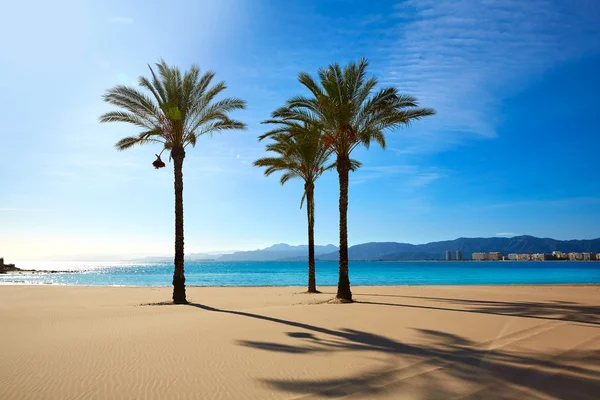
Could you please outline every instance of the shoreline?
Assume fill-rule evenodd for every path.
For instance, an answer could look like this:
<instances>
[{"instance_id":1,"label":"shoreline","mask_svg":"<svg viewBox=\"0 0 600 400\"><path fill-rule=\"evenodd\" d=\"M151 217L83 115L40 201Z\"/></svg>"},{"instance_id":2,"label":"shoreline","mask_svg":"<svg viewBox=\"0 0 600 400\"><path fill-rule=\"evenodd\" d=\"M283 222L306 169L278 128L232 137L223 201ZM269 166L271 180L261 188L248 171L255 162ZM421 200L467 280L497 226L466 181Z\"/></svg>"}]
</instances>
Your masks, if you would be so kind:
<instances>
[{"instance_id":1,"label":"shoreline","mask_svg":"<svg viewBox=\"0 0 600 400\"><path fill-rule=\"evenodd\" d=\"M415 284L396 284L384 285L380 284L372 285L368 284L364 285L352 284L350 288L405 288L414 287L425 288L448 287L491 287L550 287L554 286L563 287L595 286L600 288L600 283L545 283L489 284L473 283L475 284L425 284L421 285ZM0 282L0 286L14 286L37 287L41 286L48 287L70 287L93 288L149 288L160 288L164 289L174 287L171 285L152 286L120 285L91 285L75 284L53 283L32 283L26 282L22 283L4 282ZM286 286L275 285L186 285L186 288L289 288L306 288L306 284L300 285L284 285ZM317 289L322 288L337 288L337 286L327 285L322 286L317 286Z\"/></svg>"}]
</instances>

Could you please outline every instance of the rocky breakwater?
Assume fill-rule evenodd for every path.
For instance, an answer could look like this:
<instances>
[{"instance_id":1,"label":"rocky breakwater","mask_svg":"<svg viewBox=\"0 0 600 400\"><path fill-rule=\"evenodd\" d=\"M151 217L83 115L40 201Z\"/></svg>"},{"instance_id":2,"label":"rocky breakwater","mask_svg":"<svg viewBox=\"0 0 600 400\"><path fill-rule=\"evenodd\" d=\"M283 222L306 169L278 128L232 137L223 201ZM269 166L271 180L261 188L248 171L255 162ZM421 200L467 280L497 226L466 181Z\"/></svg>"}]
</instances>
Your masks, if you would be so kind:
<instances>
[{"instance_id":1,"label":"rocky breakwater","mask_svg":"<svg viewBox=\"0 0 600 400\"><path fill-rule=\"evenodd\" d=\"M0 273L14 272L21 271L20 269L16 268L17 267L13 264L5 264L3 258L0 258Z\"/></svg>"}]
</instances>

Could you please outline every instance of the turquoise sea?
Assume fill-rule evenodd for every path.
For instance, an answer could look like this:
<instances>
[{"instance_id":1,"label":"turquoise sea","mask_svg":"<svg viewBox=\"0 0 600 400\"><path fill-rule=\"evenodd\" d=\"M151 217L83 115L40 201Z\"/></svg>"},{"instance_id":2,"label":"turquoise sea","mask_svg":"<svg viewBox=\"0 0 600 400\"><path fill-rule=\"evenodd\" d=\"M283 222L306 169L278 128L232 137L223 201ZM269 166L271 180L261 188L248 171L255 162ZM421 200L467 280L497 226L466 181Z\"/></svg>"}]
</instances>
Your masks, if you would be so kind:
<instances>
[{"instance_id":1,"label":"turquoise sea","mask_svg":"<svg viewBox=\"0 0 600 400\"><path fill-rule=\"evenodd\" d=\"M464 285L487 284L499 285L508 284L600 284L600 262L452 262L441 261L437 262L350 262L350 279L352 285ZM0 284L39 284L117 286L170 286L172 281L173 264L168 262L139 263L123 262L36 262L16 264L21 269L52 270L69 270L74 272L49 273L39 274L0 275ZM194 286L305 286L307 281L307 264L303 262L186 262L186 284ZM337 285L338 264L334 262L316 262L317 286Z\"/></svg>"}]
</instances>

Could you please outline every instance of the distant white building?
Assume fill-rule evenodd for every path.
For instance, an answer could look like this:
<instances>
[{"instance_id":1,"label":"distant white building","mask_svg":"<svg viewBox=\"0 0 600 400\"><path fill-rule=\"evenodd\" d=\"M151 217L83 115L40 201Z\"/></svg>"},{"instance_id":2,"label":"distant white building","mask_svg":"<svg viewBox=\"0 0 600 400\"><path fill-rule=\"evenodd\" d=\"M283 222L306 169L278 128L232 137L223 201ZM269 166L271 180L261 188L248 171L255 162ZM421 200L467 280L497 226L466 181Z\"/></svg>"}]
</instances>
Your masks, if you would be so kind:
<instances>
[{"instance_id":1,"label":"distant white building","mask_svg":"<svg viewBox=\"0 0 600 400\"><path fill-rule=\"evenodd\" d=\"M499 261L503 259L502 254L501 252L479 252L475 253L472 253L472 260L481 261L489 260L490 261Z\"/></svg>"},{"instance_id":2,"label":"distant white building","mask_svg":"<svg viewBox=\"0 0 600 400\"><path fill-rule=\"evenodd\" d=\"M567 254L570 261L578 261L583 260L583 256L582 253L571 252Z\"/></svg>"}]
</instances>

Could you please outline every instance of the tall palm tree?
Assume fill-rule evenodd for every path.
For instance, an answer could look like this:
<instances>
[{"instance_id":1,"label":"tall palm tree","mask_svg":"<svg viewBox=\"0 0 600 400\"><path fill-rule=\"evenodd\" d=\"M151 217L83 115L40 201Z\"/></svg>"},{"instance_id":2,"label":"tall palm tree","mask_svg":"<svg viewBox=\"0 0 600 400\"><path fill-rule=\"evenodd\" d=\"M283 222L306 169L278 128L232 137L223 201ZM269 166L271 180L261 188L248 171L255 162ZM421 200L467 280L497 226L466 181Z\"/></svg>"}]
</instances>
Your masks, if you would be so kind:
<instances>
[{"instance_id":1,"label":"tall palm tree","mask_svg":"<svg viewBox=\"0 0 600 400\"><path fill-rule=\"evenodd\" d=\"M183 173L182 168L187 146L195 146L199 136L224 130L245 129L246 124L228 117L230 112L245 108L245 101L237 98L214 99L227 88L224 81L211 85L215 72L209 71L200 76L200 68L194 65L182 75L178 67L171 67L162 59L156 64L157 74L149 64L151 78L139 77L139 86L149 92L148 94L134 87L118 85L108 90L102 99L122 110L107 112L100 117L100 122L126 122L143 130L136 136L125 137L114 145L120 151L139 145L158 143L163 149L152 164L158 169L165 166L160 157L163 151L167 150L173 160L174 168L175 212L175 250L173 284L173 302L177 304L187 303L185 288L184 261L183 183Z\"/></svg>"},{"instance_id":2,"label":"tall palm tree","mask_svg":"<svg viewBox=\"0 0 600 400\"><path fill-rule=\"evenodd\" d=\"M413 121L435 114L435 110L428 108L419 108L417 98L407 95L399 94L395 87L386 87L374 90L378 83L376 77L367 77L366 73L368 62L364 57L358 63L350 62L342 69L338 63L334 63L318 71L319 83L306 73L299 73L299 80L310 92L312 96L297 96L287 101L286 105L273 113L274 117L292 123L309 123L317 126L323 134L325 143L336 155L336 168L338 173L340 190L339 203L339 231L340 235L339 258L339 277L337 298L345 302L352 302L348 269L347 217L349 173L352 169L350 156L353 150L361 146L368 148L373 140L385 149L386 145L384 131L409 125Z\"/></svg>"},{"instance_id":3,"label":"tall palm tree","mask_svg":"<svg viewBox=\"0 0 600 400\"><path fill-rule=\"evenodd\" d=\"M314 194L315 182L325 171L333 168L335 164L327 165L331 152L324 144L320 132L306 125L293 124L289 125L283 125L261 136L259 141L269 137L275 141L266 146L267 151L276 154L271 157L260 158L254 162L255 166L266 168L264 174L268 176L276 172L283 172L280 179L282 185L292 179L298 178L304 180L304 191L301 201L300 208L306 198L306 204L308 223L308 293L318 293L316 287L314 241Z\"/></svg>"}]
</instances>

